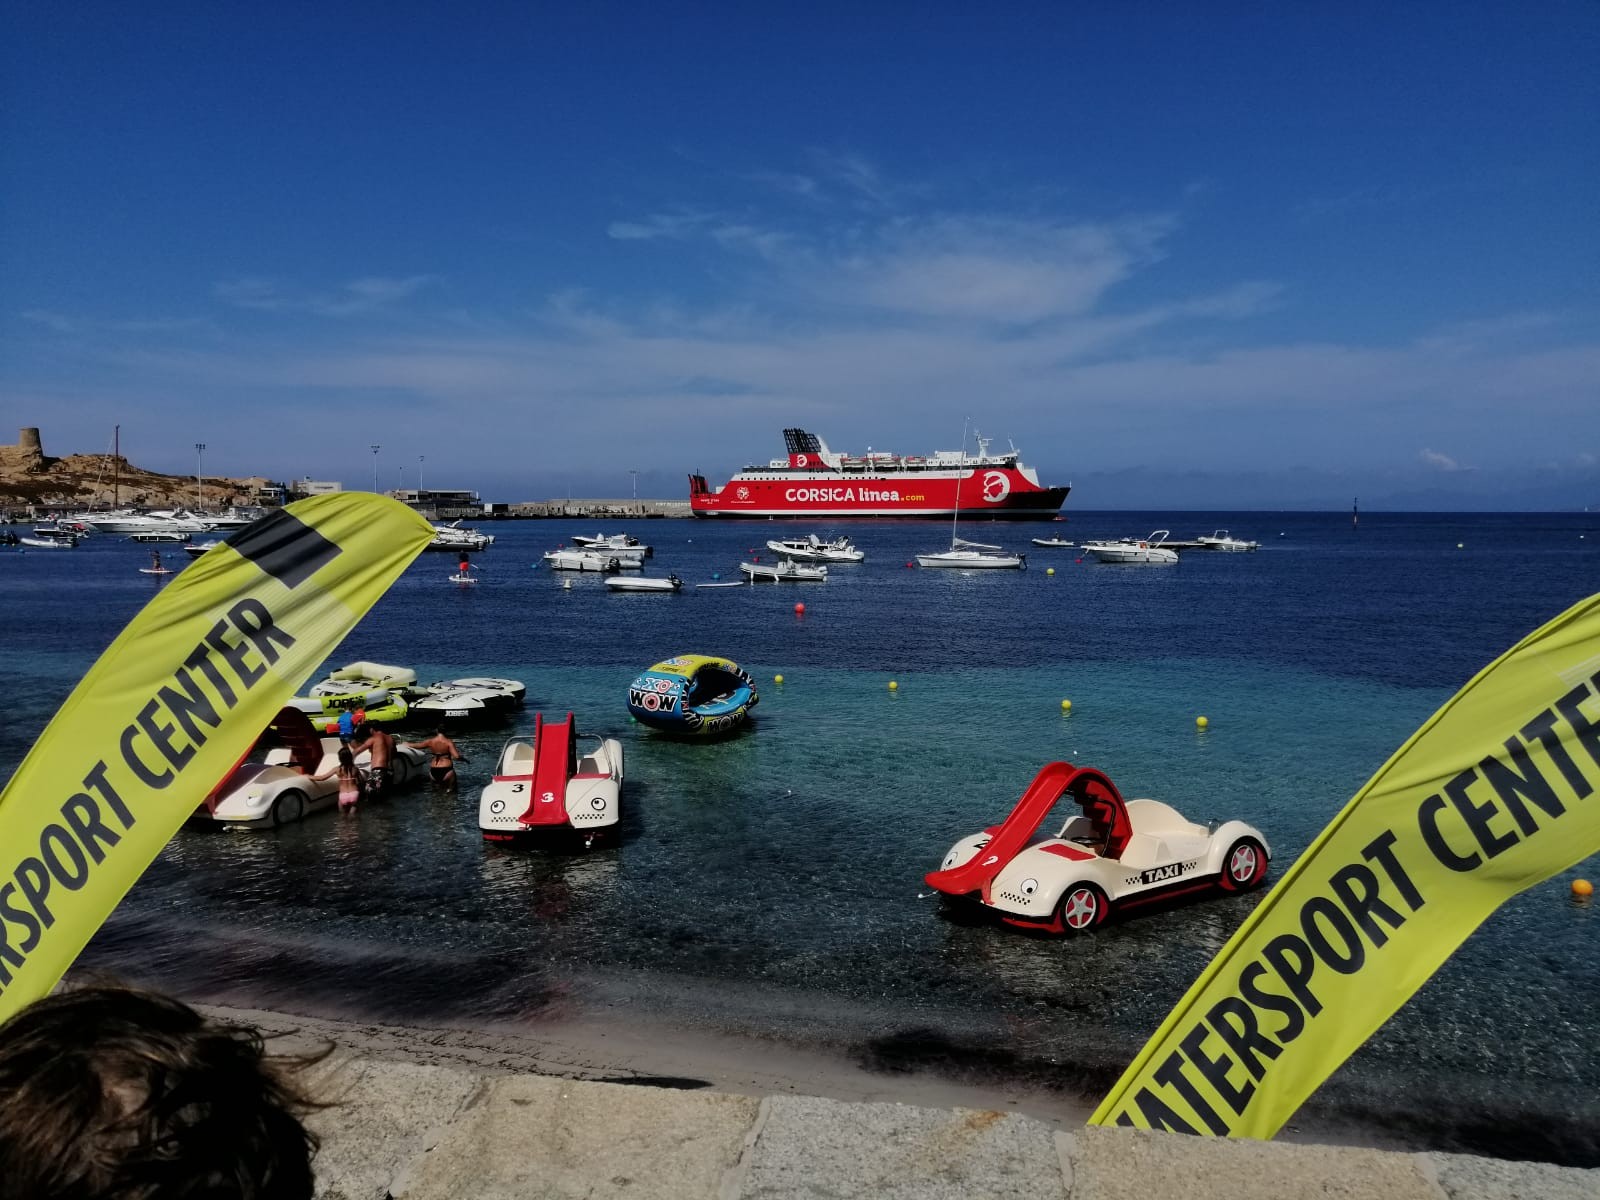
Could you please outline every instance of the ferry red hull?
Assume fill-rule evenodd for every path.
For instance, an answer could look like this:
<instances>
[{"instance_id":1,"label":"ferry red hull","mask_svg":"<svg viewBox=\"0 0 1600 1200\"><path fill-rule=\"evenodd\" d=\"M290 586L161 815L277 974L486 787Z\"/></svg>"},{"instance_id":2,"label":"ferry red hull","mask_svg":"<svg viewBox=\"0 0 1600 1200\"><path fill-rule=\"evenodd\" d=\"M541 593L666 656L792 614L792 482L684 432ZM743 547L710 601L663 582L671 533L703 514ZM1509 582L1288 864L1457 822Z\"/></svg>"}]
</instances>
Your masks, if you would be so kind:
<instances>
[{"instance_id":1,"label":"ferry red hull","mask_svg":"<svg viewBox=\"0 0 1600 1200\"><path fill-rule=\"evenodd\" d=\"M736 476L719 490L710 491L703 476L690 476L690 503L693 516L736 518L950 518L955 512L978 519L1051 519L1058 515L1071 487L1042 487L1031 482L1016 468L976 468L963 472L845 474L801 471L761 473L763 477Z\"/></svg>"},{"instance_id":2,"label":"ferry red hull","mask_svg":"<svg viewBox=\"0 0 1600 1200\"><path fill-rule=\"evenodd\" d=\"M702 474L689 476L691 513L698 517L755 518L947 518L956 513L980 519L1047 519L1056 517L1071 487L1041 486L1036 471L1022 463L1014 447L1007 453L989 455L989 440L977 437L978 454L941 450L929 456L902 456L886 453L859 455L833 452L821 438L801 428L787 428L783 430L788 456L745 467L720 488L712 490Z\"/></svg>"}]
</instances>

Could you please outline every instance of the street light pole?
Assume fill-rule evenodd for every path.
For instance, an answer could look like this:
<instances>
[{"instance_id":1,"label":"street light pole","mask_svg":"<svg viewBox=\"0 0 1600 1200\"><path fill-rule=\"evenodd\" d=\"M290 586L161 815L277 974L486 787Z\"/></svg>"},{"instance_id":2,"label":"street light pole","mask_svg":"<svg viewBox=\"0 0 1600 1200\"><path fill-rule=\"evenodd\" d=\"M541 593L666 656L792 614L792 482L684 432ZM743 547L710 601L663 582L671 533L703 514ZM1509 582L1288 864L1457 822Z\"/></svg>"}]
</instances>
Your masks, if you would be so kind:
<instances>
[{"instance_id":1,"label":"street light pole","mask_svg":"<svg viewBox=\"0 0 1600 1200\"><path fill-rule=\"evenodd\" d=\"M378 455L381 448L381 444L372 444L370 448L374 456L373 477L373 489L374 493L379 493L378 460Z\"/></svg>"},{"instance_id":2,"label":"street light pole","mask_svg":"<svg viewBox=\"0 0 1600 1200\"><path fill-rule=\"evenodd\" d=\"M197 512L203 510L203 497L202 493L203 483L203 452L206 447L206 443L198 442L194 444L197 452L197 489L196 493L197 499L196 508Z\"/></svg>"},{"instance_id":3,"label":"street light pole","mask_svg":"<svg viewBox=\"0 0 1600 1200\"><path fill-rule=\"evenodd\" d=\"M423 478L423 466L426 455L418 455L418 461L419 465L418 470L418 500L420 504L422 500Z\"/></svg>"},{"instance_id":4,"label":"street light pole","mask_svg":"<svg viewBox=\"0 0 1600 1200\"><path fill-rule=\"evenodd\" d=\"M628 470L632 480L632 498L637 501L637 477L638 471L635 469Z\"/></svg>"}]
</instances>

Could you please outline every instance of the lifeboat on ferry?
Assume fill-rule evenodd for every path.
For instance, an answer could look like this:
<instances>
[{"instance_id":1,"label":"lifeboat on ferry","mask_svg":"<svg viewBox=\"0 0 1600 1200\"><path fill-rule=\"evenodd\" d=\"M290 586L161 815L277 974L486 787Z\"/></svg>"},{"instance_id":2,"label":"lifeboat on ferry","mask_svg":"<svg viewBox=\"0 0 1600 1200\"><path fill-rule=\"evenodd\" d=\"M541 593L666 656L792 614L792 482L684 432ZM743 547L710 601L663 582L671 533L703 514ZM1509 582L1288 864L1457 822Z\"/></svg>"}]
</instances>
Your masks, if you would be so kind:
<instances>
[{"instance_id":1,"label":"lifeboat on ferry","mask_svg":"<svg viewBox=\"0 0 1600 1200\"><path fill-rule=\"evenodd\" d=\"M570 711L563 722L547 722L536 712L533 736L511 738L502 750L493 780L480 794L479 826L486 841L513 842L565 837L579 837L586 847L618 829L623 778L623 750L619 741L594 735L579 735Z\"/></svg>"},{"instance_id":2,"label":"lifeboat on ferry","mask_svg":"<svg viewBox=\"0 0 1600 1200\"><path fill-rule=\"evenodd\" d=\"M703 737L733 732L750 721L750 711L760 700L750 675L729 659L685 653L657 663L640 674L630 685L627 704L630 714L642 724L680 735Z\"/></svg>"}]
</instances>

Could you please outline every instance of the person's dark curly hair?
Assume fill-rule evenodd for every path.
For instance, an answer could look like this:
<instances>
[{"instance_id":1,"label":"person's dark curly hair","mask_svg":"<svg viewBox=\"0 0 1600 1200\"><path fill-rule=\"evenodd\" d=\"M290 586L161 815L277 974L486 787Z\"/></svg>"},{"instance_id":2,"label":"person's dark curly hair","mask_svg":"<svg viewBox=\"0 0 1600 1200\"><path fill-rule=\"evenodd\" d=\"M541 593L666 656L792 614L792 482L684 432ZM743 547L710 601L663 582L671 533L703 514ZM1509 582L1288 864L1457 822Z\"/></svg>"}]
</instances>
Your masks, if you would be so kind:
<instances>
[{"instance_id":1,"label":"person's dark curly hair","mask_svg":"<svg viewBox=\"0 0 1600 1200\"><path fill-rule=\"evenodd\" d=\"M280 1073L255 1030L214 1023L182 1002L150 993L111 986L89 986L60 993L33 1003L0 1028L0 1200L309 1200L314 1190L311 1160L318 1142L299 1120L312 1106Z\"/></svg>"}]
</instances>

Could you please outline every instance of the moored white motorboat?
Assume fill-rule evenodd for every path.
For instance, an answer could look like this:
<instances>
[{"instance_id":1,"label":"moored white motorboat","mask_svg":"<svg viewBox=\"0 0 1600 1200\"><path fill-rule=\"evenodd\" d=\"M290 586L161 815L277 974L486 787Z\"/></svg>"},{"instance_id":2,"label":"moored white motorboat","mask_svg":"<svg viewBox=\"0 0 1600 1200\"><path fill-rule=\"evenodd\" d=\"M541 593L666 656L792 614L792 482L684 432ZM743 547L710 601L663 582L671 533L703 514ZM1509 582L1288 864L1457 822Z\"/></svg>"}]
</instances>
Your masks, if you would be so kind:
<instances>
[{"instance_id":1,"label":"moored white motorboat","mask_svg":"<svg viewBox=\"0 0 1600 1200\"><path fill-rule=\"evenodd\" d=\"M740 562L739 570L753 582L827 581L828 569L825 565L808 565L786 559L774 564Z\"/></svg>"},{"instance_id":2,"label":"moored white motorboat","mask_svg":"<svg viewBox=\"0 0 1600 1200\"><path fill-rule=\"evenodd\" d=\"M423 549L435 551L481 551L487 549L495 540L493 535L484 534L474 529L462 527L459 520L446 525L434 524L434 537Z\"/></svg>"},{"instance_id":3,"label":"moored white motorboat","mask_svg":"<svg viewBox=\"0 0 1600 1200\"><path fill-rule=\"evenodd\" d=\"M571 539L575 545L601 552L617 553L622 552L633 552L642 557L653 557L653 548L640 542L636 537L623 533L610 535L574 535Z\"/></svg>"},{"instance_id":4,"label":"moored white motorboat","mask_svg":"<svg viewBox=\"0 0 1600 1200\"><path fill-rule=\"evenodd\" d=\"M1198 536L1195 540L1201 547L1211 550L1230 552L1243 552L1257 550L1261 543L1232 537L1227 529L1218 529L1213 534Z\"/></svg>"},{"instance_id":5,"label":"moored white motorboat","mask_svg":"<svg viewBox=\"0 0 1600 1200\"><path fill-rule=\"evenodd\" d=\"M947 551L915 556L918 564L925 568L984 569L1020 569L1026 566L1026 555L1004 553L999 546L971 542L958 538L953 539L951 549Z\"/></svg>"},{"instance_id":6,"label":"moored white motorboat","mask_svg":"<svg viewBox=\"0 0 1600 1200\"><path fill-rule=\"evenodd\" d=\"M1075 547L1075 542L1057 538L1032 538L1031 541L1033 545L1050 548L1071 548Z\"/></svg>"},{"instance_id":7,"label":"moored white motorboat","mask_svg":"<svg viewBox=\"0 0 1600 1200\"><path fill-rule=\"evenodd\" d=\"M1119 564L1168 565L1177 563L1179 559L1178 552L1162 545L1169 535L1168 530L1155 530L1145 539L1123 539L1115 541L1086 541L1082 548L1101 562Z\"/></svg>"},{"instance_id":8,"label":"moored white motorboat","mask_svg":"<svg viewBox=\"0 0 1600 1200\"><path fill-rule=\"evenodd\" d=\"M828 563L837 562L855 563L864 561L864 552L854 547L850 539L844 535L825 541L812 534L802 538L792 538L767 541L766 546L778 553L795 561Z\"/></svg>"},{"instance_id":9,"label":"moored white motorboat","mask_svg":"<svg viewBox=\"0 0 1600 1200\"><path fill-rule=\"evenodd\" d=\"M210 550L223 543L217 539L210 539L201 543L185 543L182 548L185 552L193 557L198 557Z\"/></svg>"},{"instance_id":10,"label":"moored white motorboat","mask_svg":"<svg viewBox=\"0 0 1600 1200\"><path fill-rule=\"evenodd\" d=\"M677 592L683 587L683 581L674 574L666 577L627 576L615 575L605 580L605 586L612 591L641 592Z\"/></svg>"},{"instance_id":11,"label":"moored white motorboat","mask_svg":"<svg viewBox=\"0 0 1600 1200\"><path fill-rule=\"evenodd\" d=\"M192 536L189 531L175 530L149 530L139 531L128 534L128 540L140 543L187 543Z\"/></svg>"},{"instance_id":12,"label":"moored white motorboat","mask_svg":"<svg viewBox=\"0 0 1600 1200\"><path fill-rule=\"evenodd\" d=\"M58 525L40 525L33 527L32 536L39 539L45 539L73 544L89 535L74 528L64 528Z\"/></svg>"},{"instance_id":13,"label":"moored white motorboat","mask_svg":"<svg viewBox=\"0 0 1600 1200\"><path fill-rule=\"evenodd\" d=\"M16 540L19 545L40 549L73 549L77 543L72 540L23 536L18 536Z\"/></svg>"},{"instance_id":14,"label":"moored white motorboat","mask_svg":"<svg viewBox=\"0 0 1600 1200\"><path fill-rule=\"evenodd\" d=\"M598 553L586 550L556 550L545 553L543 560L554 570L602 572L614 572L622 569L623 561L615 555Z\"/></svg>"}]
</instances>

